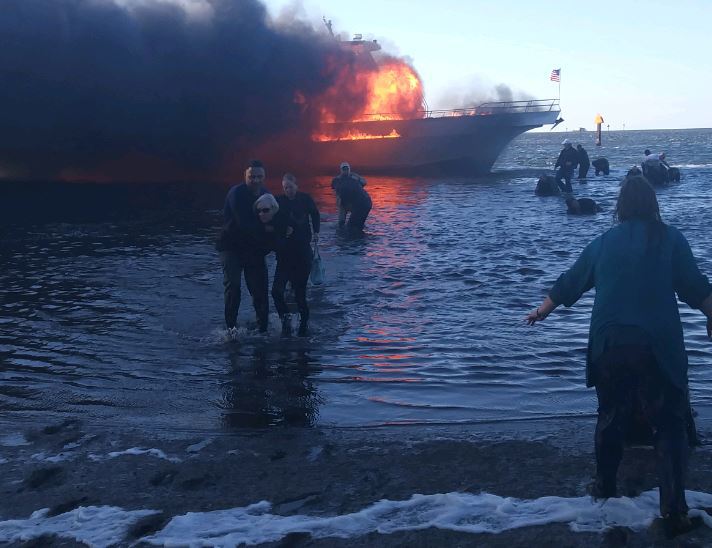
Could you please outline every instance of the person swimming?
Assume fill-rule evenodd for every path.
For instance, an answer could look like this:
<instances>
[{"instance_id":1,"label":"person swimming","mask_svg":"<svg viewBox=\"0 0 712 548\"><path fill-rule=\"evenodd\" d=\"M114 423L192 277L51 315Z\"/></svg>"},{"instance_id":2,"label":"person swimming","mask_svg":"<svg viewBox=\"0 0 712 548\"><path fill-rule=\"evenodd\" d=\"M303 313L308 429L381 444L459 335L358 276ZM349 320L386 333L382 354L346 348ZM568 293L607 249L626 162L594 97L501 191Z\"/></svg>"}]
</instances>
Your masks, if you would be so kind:
<instances>
[{"instance_id":1,"label":"person swimming","mask_svg":"<svg viewBox=\"0 0 712 548\"><path fill-rule=\"evenodd\" d=\"M567 197L565 202L567 206L567 213L574 215L588 215L595 214L603 210L593 199L587 198L581 198L577 199L573 197Z\"/></svg>"},{"instance_id":2,"label":"person swimming","mask_svg":"<svg viewBox=\"0 0 712 548\"><path fill-rule=\"evenodd\" d=\"M557 196L561 194L561 191L557 184L554 176L548 175L541 175L537 182L535 189L535 195L540 196Z\"/></svg>"}]
</instances>

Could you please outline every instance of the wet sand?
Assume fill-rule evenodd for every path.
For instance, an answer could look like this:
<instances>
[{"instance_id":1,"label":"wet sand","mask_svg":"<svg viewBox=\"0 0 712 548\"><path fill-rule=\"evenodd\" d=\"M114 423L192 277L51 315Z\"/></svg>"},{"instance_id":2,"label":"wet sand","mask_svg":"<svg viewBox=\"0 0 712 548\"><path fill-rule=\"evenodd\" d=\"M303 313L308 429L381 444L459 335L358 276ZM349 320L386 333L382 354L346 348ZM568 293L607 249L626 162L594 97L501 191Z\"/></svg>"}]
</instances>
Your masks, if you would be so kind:
<instances>
[{"instance_id":1,"label":"wet sand","mask_svg":"<svg viewBox=\"0 0 712 548\"><path fill-rule=\"evenodd\" d=\"M6 423L0 436L0 469L3 479L0 489L0 516L2 520L28 518L33 511L48 507L55 516L79 507L113 505L129 510L152 509L162 513L136 521L120 545L128 545L163 528L172 516L245 506L264 500L272 503L272 514L340 515L358 511L381 499L404 500L416 493L484 492L526 499L552 495L567 497L584 496L594 468L591 437L593 423L589 418L564 423L536 422L446 427L387 427L375 429L269 429L208 436L188 431L146 436L139 431L109 432L74 421L12 431ZM641 532L617 527L602 534L574 532L565 524L526 527L497 534L473 534L433 528L389 534L372 533L348 539L330 538L314 540L310 535L297 533L263 546L573 546L577 547L622 546L712 546L712 529L703 526L670 542L656 523ZM649 449L633 448L627 451L620 475L619 494L634 497L657 486L653 456ZM712 493L712 451L703 446L693 452L687 489ZM13 546L82 546L75 541L46 536ZM151 453L111 455L131 448L152 449Z\"/></svg>"}]
</instances>

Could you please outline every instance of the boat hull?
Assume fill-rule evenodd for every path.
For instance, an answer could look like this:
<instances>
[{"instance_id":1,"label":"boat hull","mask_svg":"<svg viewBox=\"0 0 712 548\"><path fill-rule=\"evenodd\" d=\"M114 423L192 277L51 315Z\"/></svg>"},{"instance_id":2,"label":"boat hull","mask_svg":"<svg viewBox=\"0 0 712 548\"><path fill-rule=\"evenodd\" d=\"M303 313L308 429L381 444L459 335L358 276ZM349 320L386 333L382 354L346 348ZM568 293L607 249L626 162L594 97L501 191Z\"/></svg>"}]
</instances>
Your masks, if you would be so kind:
<instances>
[{"instance_id":1,"label":"boat hull","mask_svg":"<svg viewBox=\"0 0 712 548\"><path fill-rule=\"evenodd\" d=\"M431 175L438 174L479 176L487 174L505 147L518 135L531 129L555 123L560 111L549 110L540 112L519 112L484 115L471 115L403 120L356 122L337 124L330 124L326 133L332 135L342 135L352 133L385 136L397 134L396 138L388 138L318 141L312 142L308 156L312 171L319 174L333 174L341 161L348 161L356 172L367 174Z\"/></svg>"}]
</instances>

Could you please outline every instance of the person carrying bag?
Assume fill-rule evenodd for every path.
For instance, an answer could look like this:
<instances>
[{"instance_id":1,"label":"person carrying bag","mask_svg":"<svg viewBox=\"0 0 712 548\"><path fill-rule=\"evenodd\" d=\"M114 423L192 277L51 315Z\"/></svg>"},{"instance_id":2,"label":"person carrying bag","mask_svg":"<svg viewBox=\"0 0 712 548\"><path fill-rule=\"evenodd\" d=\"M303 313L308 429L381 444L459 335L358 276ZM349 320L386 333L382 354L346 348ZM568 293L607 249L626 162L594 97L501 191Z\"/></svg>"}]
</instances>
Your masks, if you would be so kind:
<instances>
[{"instance_id":1,"label":"person carrying bag","mask_svg":"<svg viewBox=\"0 0 712 548\"><path fill-rule=\"evenodd\" d=\"M310 278L313 285L323 285L325 278L325 271L323 263L319 252L318 243L315 242L314 246L313 255L312 265L310 274Z\"/></svg>"}]
</instances>

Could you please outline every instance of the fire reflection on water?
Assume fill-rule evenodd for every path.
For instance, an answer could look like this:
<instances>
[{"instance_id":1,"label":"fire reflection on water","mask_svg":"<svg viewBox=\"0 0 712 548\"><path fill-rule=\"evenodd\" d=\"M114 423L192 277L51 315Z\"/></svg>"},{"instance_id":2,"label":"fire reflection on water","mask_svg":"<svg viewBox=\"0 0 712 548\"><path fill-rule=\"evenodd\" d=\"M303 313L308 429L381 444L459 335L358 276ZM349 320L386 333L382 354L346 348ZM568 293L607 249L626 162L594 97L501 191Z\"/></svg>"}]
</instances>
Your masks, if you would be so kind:
<instances>
[{"instance_id":1,"label":"fire reflection on water","mask_svg":"<svg viewBox=\"0 0 712 548\"><path fill-rule=\"evenodd\" d=\"M422 296L402 290L412 281L404 277L387 274L395 272L416 272L418 268L418 253L403 253L403 249L415 250L428 244L414 231L418 223L417 212L428 197L427 189L414 179L388 177L367 177L366 189L373 200L373 208L368 218L366 242L368 246L367 275L379 280L378 297L391 310L402 311L417 306ZM371 314L353 340L355 344L366 349L382 349L375 352L366 351L356 356L353 368L359 373L351 379L355 381L386 383L407 383L420 382L416 375L409 373L418 367L413 353L409 349L418 344L420 328L412 326L398 326L390 319ZM331 187L331 177L320 177L300 182L300 188L312 195L326 219L333 219L336 212L335 195ZM351 246L358 246L358 242L345 240L339 244L347 252L351 251ZM400 241L408 241L410 246L390 245ZM353 165L353 170L358 173L358 165Z\"/></svg>"}]
</instances>

